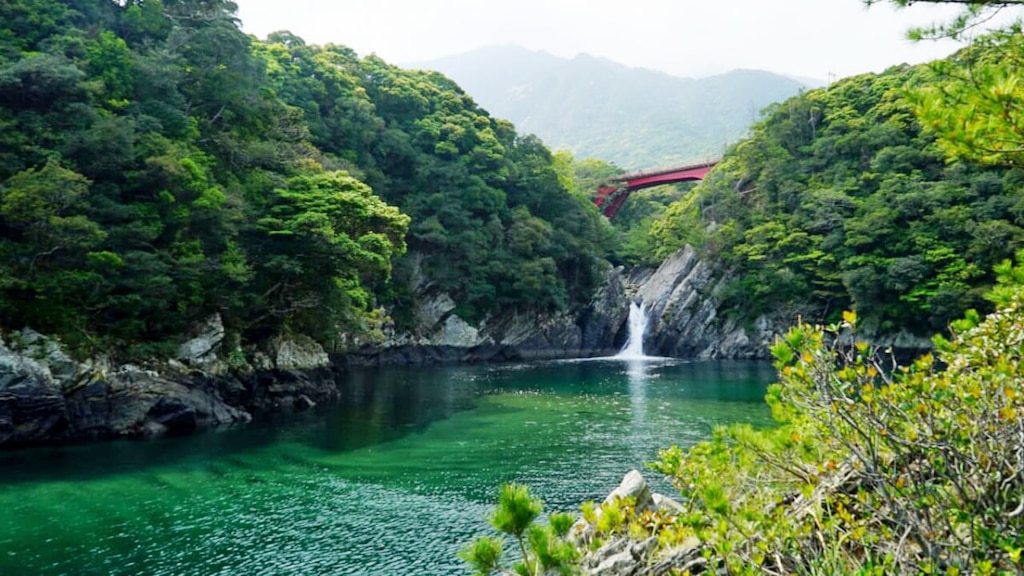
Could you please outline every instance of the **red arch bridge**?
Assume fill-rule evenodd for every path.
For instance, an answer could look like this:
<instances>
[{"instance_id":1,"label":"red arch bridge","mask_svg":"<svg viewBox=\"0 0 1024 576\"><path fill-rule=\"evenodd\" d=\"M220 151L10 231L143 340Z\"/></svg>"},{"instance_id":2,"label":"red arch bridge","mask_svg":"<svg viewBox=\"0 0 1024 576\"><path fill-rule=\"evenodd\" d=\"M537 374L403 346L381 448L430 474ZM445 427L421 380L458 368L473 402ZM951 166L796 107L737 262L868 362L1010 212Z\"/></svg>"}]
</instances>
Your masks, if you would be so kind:
<instances>
[{"instance_id":1,"label":"red arch bridge","mask_svg":"<svg viewBox=\"0 0 1024 576\"><path fill-rule=\"evenodd\" d=\"M717 164L719 160L708 161L669 168L639 172L616 177L607 184L599 186L594 203L607 218L613 219L622 207L632 192L642 189L665 184L702 180L709 171Z\"/></svg>"}]
</instances>

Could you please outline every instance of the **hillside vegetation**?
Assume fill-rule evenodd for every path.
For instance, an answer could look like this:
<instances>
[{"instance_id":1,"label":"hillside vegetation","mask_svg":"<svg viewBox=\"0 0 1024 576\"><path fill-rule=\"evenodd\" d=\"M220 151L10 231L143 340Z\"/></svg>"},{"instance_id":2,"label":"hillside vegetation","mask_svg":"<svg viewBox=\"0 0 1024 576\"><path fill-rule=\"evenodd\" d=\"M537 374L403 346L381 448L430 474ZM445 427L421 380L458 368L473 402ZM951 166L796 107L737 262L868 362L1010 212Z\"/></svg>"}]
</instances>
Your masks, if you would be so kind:
<instances>
[{"instance_id":1,"label":"hillside vegetation","mask_svg":"<svg viewBox=\"0 0 1024 576\"><path fill-rule=\"evenodd\" d=\"M857 309L866 334L889 333L904 329L925 335L942 330L969 307L986 307L980 295L993 283L993 266L1024 246L1024 172L1006 167L987 167L971 159L951 160L913 112L914 102L927 87L935 87L935 71L927 67L895 67L882 74L851 77L824 89L810 91L770 108L748 138L729 150L724 160L694 192L669 207L648 233L649 253L662 258L686 242L701 246L704 255L733 280L721 295L727 313L752 319L763 313L782 310L814 320L835 321L843 309Z\"/></svg>"},{"instance_id":2,"label":"hillside vegetation","mask_svg":"<svg viewBox=\"0 0 1024 576\"><path fill-rule=\"evenodd\" d=\"M725 313L752 320L763 312L833 321L844 308L857 308L864 331L931 333L976 304L992 280L991 267L1024 243L1023 172L1011 167L984 167L960 139L937 138L922 130L915 108L935 127L945 126L956 106L934 93L935 77L966 68L997 78L1001 70L982 41L941 68L895 68L883 74L851 78L774 105L703 184L693 189L658 189L635 195L613 227L598 215L588 199L597 183L620 170L605 162L551 153L536 136L518 136L512 125L489 114L450 79L436 72L398 69L374 56L362 58L341 45L313 46L283 31L260 42L239 32L232 2L87 0L73 4L20 0L0 5L0 325L9 330L27 326L59 336L81 350L119 350L142 356L159 351L214 313L221 313L229 333L251 342L287 329L312 335L329 346L381 323L382 310L402 327L412 327L416 298L443 291L455 299L459 315L474 322L500 312L578 311L599 284L601 261L655 263L685 243L694 243L731 283L719 294ZM631 103L637 113L657 108L649 99ZM997 98L980 118L998 117Z\"/></svg>"},{"instance_id":3,"label":"hillside vegetation","mask_svg":"<svg viewBox=\"0 0 1024 576\"><path fill-rule=\"evenodd\" d=\"M9 329L25 326L60 336L76 348L152 353L215 311L221 313L230 333L256 339L283 330L302 331L330 345L341 331L360 331L384 303L400 321L411 307L414 287L450 292L466 317L479 318L497 309L562 310L588 298L607 229L595 210L568 194L555 171L551 154L535 137L518 137L511 124L491 117L450 80L437 73L400 70L375 57L361 58L344 46L313 46L286 32L258 42L239 31L234 3L217 0L85 0L73 3L15 0L0 4L0 326Z\"/></svg>"}]
</instances>

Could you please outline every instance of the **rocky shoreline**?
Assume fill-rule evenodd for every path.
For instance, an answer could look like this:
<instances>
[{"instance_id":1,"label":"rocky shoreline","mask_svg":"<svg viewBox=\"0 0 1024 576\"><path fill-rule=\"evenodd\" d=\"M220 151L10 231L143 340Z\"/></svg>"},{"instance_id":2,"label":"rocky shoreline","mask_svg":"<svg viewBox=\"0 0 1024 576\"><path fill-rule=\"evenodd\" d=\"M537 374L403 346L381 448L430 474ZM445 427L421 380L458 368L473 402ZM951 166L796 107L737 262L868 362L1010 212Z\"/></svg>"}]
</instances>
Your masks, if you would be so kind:
<instances>
[{"instance_id":1,"label":"rocky shoreline","mask_svg":"<svg viewBox=\"0 0 1024 576\"><path fill-rule=\"evenodd\" d=\"M796 319L762 317L750 327L718 315L715 295L722 283L689 245L669 257L658 268L611 268L588 306L574 314L537 315L512 313L471 323L458 316L456 303L446 294L424 290L415 313L417 327L410 332L399 332L387 326L379 326L381 337L374 341L357 341L336 357L341 364L350 366L405 365L514 361L605 356L613 354L626 342L629 304L636 300L644 304L651 318L647 333L647 352L652 355L704 359L767 359L772 339Z\"/></svg>"},{"instance_id":2,"label":"rocky shoreline","mask_svg":"<svg viewBox=\"0 0 1024 576\"><path fill-rule=\"evenodd\" d=\"M186 358L192 365L174 359L155 366L116 365L99 358L77 363L56 342L27 329L0 340L0 447L7 447L185 434L212 427L248 423L257 414L310 408L318 403L336 401L339 395L335 380L337 372L323 353L305 342L288 342L275 349L260 368L249 365L231 369L214 357L204 363L198 357Z\"/></svg>"},{"instance_id":3,"label":"rocky shoreline","mask_svg":"<svg viewBox=\"0 0 1024 576\"><path fill-rule=\"evenodd\" d=\"M385 323L368 332L376 335L354 337L330 355L314 340L302 335L281 335L252 347L229 349L220 316L212 316L180 347L175 358L140 366L116 364L102 358L76 362L53 340L27 329L0 338L0 447L179 434L216 426L244 423L261 413L302 409L339 399L335 380L349 368L368 366L409 366L523 361L608 356L625 344L629 302L642 301L651 319L646 334L646 352L652 355L701 359L767 359L771 341L797 319L796 312L764 316L747 325L719 316L716 295L723 285L691 247L684 247L655 268L610 268L588 307L575 312L547 315L510 313L473 324L457 316L457 305L446 293L432 293L428 285L420 289L414 330L400 331ZM891 344L896 348L927 349L931 342L900 335Z\"/></svg>"},{"instance_id":4,"label":"rocky shoreline","mask_svg":"<svg viewBox=\"0 0 1024 576\"><path fill-rule=\"evenodd\" d=\"M652 317L647 336L649 354L690 358L766 358L772 337L786 326L763 317L750 328L719 318L714 295L720 285L692 248L686 246L655 269L608 269L605 281L585 310L549 315L510 313L472 324L456 315L456 303L446 294L421 289L414 330L401 332L385 324L372 331L376 338L355 338L330 355L318 343L303 335L282 335L254 346L229 348L221 317L213 315L182 344L174 358L141 366L114 363L102 357L76 361L54 340L28 329L4 334L0 341L0 447L4 447L182 434L217 426L245 423L262 413L307 409L319 403L338 401L337 378L349 368L363 366L407 366L522 361L611 355L625 343L629 302L642 300Z\"/></svg>"}]
</instances>

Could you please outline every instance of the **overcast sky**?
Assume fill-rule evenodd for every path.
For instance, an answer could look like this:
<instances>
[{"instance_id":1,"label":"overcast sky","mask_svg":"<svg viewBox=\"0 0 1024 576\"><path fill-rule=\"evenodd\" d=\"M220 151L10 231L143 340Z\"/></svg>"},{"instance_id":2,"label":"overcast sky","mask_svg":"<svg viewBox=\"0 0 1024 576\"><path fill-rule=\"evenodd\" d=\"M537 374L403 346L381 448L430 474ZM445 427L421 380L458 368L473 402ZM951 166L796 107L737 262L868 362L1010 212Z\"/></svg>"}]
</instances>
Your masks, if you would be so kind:
<instances>
[{"instance_id":1,"label":"overcast sky","mask_svg":"<svg viewBox=\"0 0 1024 576\"><path fill-rule=\"evenodd\" d=\"M907 28L945 19L956 10L950 6L918 5L899 11L884 5L867 9L860 0L237 0L244 31L262 38L272 31L288 30L314 44L345 44L364 56L374 52L389 62L400 65L468 51L481 46L511 43L565 57L583 53L600 56L631 66L651 68L682 76L705 76L740 68L763 69L786 74L826 80L885 68L903 62L916 63L939 58L956 49L956 42L910 42L904 38Z\"/></svg>"}]
</instances>

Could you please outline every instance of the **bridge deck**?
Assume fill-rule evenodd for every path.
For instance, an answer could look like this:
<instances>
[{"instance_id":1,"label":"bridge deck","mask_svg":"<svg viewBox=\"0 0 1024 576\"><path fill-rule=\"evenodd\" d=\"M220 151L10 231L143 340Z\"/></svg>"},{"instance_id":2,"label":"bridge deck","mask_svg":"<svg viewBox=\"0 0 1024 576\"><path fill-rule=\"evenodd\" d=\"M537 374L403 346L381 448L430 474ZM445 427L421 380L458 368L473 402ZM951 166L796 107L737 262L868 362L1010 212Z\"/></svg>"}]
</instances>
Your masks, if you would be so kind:
<instances>
[{"instance_id":1,"label":"bridge deck","mask_svg":"<svg viewBox=\"0 0 1024 576\"><path fill-rule=\"evenodd\" d=\"M698 162L694 162L682 165L666 168L662 168L647 170L621 175L610 179L615 182L626 182L634 180L683 172L704 168L709 168L714 166L720 162L720 158Z\"/></svg>"},{"instance_id":2,"label":"bridge deck","mask_svg":"<svg viewBox=\"0 0 1024 576\"><path fill-rule=\"evenodd\" d=\"M697 180L702 180L707 174L720 160L707 161L669 168L665 168L627 174L610 179L608 184L603 184L599 186L594 203L607 218L613 219L633 191L663 184Z\"/></svg>"}]
</instances>

